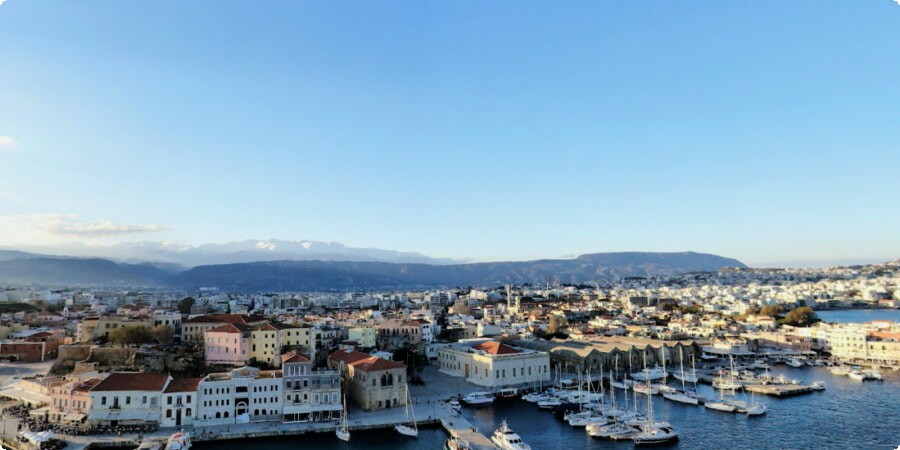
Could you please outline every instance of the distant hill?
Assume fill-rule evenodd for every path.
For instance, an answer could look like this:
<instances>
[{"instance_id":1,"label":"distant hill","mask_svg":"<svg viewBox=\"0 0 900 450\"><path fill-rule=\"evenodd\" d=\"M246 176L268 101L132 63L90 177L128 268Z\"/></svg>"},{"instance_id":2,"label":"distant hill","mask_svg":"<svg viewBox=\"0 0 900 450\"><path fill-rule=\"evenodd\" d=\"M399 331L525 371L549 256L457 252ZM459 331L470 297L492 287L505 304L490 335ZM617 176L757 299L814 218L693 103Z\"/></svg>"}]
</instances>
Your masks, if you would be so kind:
<instances>
[{"instance_id":1,"label":"distant hill","mask_svg":"<svg viewBox=\"0 0 900 450\"><path fill-rule=\"evenodd\" d=\"M84 258L30 257L25 259L0 260L0 281L5 282L27 284L86 286L90 285L103 286L163 286L167 285L171 275L165 271L151 265L137 264L121 264L98 258Z\"/></svg>"},{"instance_id":2,"label":"distant hill","mask_svg":"<svg viewBox=\"0 0 900 450\"><path fill-rule=\"evenodd\" d=\"M205 286L214 286L231 291L350 289L358 288L456 286L482 286L506 284L542 283L557 277L562 283L574 283L634 276L671 275L694 271L714 271L724 267L747 267L739 261L714 255L690 252L668 253L623 252L582 255L574 259L542 260L515 262L496 262L446 265L412 264L401 264L374 262L292 261L262 262L196 267L173 277L173 285L189 289Z\"/></svg>"},{"instance_id":3,"label":"distant hill","mask_svg":"<svg viewBox=\"0 0 900 450\"><path fill-rule=\"evenodd\" d=\"M695 271L714 271L724 267L747 267L739 261L714 255L689 252L671 253L624 252L588 254L572 259L551 259L515 262L495 262L445 265L406 263L343 261L268 261L200 266L180 272L170 264L124 264L96 258L68 258L28 255L18 259L3 260L0 253L0 282L27 283L55 285L152 286L193 289L204 287L217 287L226 291L247 292L270 291L301 291L454 286L486 286L506 284L541 283L557 278L565 284L638 276L671 275Z\"/></svg>"}]
</instances>

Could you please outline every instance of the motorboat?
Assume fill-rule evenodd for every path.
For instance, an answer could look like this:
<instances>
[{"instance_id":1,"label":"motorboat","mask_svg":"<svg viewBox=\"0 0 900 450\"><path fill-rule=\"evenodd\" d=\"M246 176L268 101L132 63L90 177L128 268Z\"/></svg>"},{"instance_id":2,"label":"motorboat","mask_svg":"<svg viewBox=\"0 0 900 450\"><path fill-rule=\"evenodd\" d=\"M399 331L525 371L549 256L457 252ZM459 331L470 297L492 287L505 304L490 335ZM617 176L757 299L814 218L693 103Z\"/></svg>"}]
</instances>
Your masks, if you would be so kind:
<instances>
[{"instance_id":1,"label":"motorboat","mask_svg":"<svg viewBox=\"0 0 900 450\"><path fill-rule=\"evenodd\" d=\"M883 375L878 371L873 369L873 370L864 371L868 378L869 379L877 381L883 381Z\"/></svg>"},{"instance_id":2,"label":"motorboat","mask_svg":"<svg viewBox=\"0 0 900 450\"><path fill-rule=\"evenodd\" d=\"M750 368L754 369L765 370L770 368L771 366L766 361L761 359L756 359L750 366Z\"/></svg>"},{"instance_id":3,"label":"motorboat","mask_svg":"<svg viewBox=\"0 0 900 450\"><path fill-rule=\"evenodd\" d=\"M505 419L501 422L501 426L494 431L491 437L491 441L501 449L504 450L531 450L531 447L522 440L520 436L513 431L508 425Z\"/></svg>"},{"instance_id":4,"label":"motorboat","mask_svg":"<svg viewBox=\"0 0 900 450\"><path fill-rule=\"evenodd\" d=\"M149 440L143 440L140 444L135 450L163 450L165 444L165 440L161 439L153 439Z\"/></svg>"},{"instance_id":5,"label":"motorboat","mask_svg":"<svg viewBox=\"0 0 900 450\"><path fill-rule=\"evenodd\" d=\"M471 447L467 441L454 437L452 437L445 442L444 450L471 450Z\"/></svg>"},{"instance_id":6,"label":"motorboat","mask_svg":"<svg viewBox=\"0 0 900 450\"><path fill-rule=\"evenodd\" d=\"M822 381L815 381L810 385L810 389L814 390L819 391L825 390L826 387L824 382Z\"/></svg>"},{"instance_id":7,"label":"motorboat","mask_svg":"<svg viewBox=\"0 0 900 450\"><path fill-rule=\"evenodd\" d=\"M785 362L788 366L796 368L800 368L804 366L804 362L796 358L788 358Z\"/></svg>"},{"instance_id":8,"label":"motorboat","mask_svg":"<svg viewBox=\"0 0 900 450\"><path fill-rule=\"evenodd\" d=\"M186 450L190 449L192 445L190 438L190 434L185 432L179 432L170 436L165 446L165 450Z\"/></svg>"},{"instance_id":9,"label":"motorboat","mask_svg":"<svg viewBox=\"0 0 900 450\"><path fill-rule=\"evenodd\" d=\"M636 445L653 445L666 443L676 441L678 438L678 434L672 427L649 427L631 438Z\"/></svg>"},{"instance_id":10,"label":"motorboat","mask_svg":"<svg viewBox=\"0 0 900 450\"><path fill-rule=\"evenodd\" d=\"M469 405L478 405L489 404L494 401L494 397L492 393L483 391L479 391L470 393L462 397L462 402L463 402Z\"/></svg>"},{"instance_id":11,"label":"motorboat","mask_svg":"<svg viewBox=\"0 0 900 450\"><path fill-rule=\"evenodd\" d=\"M828 371L834 375L843 376L848 376L852 372L852 368L848 366L842 365L837 366L830 367Z\"/></svg>"},{"instance_id":12,"label":"motorboat","mask_svg":"<svg viewBox=\"0 0 900 450\"><path fill-rule=\"evenodd\" d=\"M729 377L718 377L713 380L712 385L714 388L728 390L734 390L742 388L742 383Z\"/></svg>"},{"instance_id":13,"label":"motorboat","mask_svg":"<svg viewBox=\"0 0 900 450\"><path fill-rule=\"evenodd\" d=\"M507 388L499 390L494 397L503 399L516 397L518 394L518 390L514 388Z\"/></svg>"},{"instance_id":14,"label":"motorboat","mask_svg":"<svg viewBox=\"0 0 900 450\"><path fill-rule=\"evenodd\" d=\"M851 371L848 375L850 379L852 379L856 381L865 381L870 379L870 378L865 372L857 370Z\"/></svg>"}]
</instances>

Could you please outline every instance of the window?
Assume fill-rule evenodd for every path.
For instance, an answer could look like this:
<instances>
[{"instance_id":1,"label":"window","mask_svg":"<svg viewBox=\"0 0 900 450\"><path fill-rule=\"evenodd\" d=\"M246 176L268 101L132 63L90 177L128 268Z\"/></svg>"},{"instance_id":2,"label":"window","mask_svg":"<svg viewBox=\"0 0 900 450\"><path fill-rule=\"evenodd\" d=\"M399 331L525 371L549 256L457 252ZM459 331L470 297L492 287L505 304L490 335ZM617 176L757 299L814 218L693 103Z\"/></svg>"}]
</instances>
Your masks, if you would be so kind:
<instances>
[{"instance_id":1,"label":"window","mask_svg":"<svg viewBox=\"0 0 900 450\"><path fill-rule=\"evenodd\" d=\"M107 403L107 399L104 395L102 398L101 396L101 405L106 405Z\"/></svg>"},{"instance_id":2,"label":"window","mask_svg":"<svg viewBox=\"0 0 900 450\"><path fill-rule=\"evenodd\" d=\"M130 396L126 396L125 398L126 402L125 400L126 405L130 405L131 403L131 398Z\"/></svg>"},{"instance_id":3,"label":"window","mask_svg":"<svg viewBox=\"0 0 900 450\"><path fill-rule=\"evenodd\" d=\"M166 418L171 418L172 416L172 411L171 409L167 409L166 412Z\"/></svg>"},{"instance_id":4,"label":"window","mask_svg":"<svg viewBox=\"0 0 900 450\"><path fill-rule=\"evenodd\" d=\"M173 401L172 403L173 398L170 396L168 396L167 399L167 403L168 405L172 405Z\"/></svg>"}]
</instances>

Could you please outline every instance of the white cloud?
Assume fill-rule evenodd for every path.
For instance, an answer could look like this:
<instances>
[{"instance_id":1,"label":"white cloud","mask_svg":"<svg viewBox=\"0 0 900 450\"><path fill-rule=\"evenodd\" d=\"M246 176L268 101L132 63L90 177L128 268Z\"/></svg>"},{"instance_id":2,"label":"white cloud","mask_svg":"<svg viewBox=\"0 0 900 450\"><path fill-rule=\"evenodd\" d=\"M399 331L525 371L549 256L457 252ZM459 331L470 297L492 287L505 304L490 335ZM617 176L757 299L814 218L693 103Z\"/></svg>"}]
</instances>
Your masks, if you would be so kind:
<instances>
[{"instance_id":1,"label":"white cloud","mask_svg":"<svg viewBox=\"0 0 900 450\"><path fill-rule=\"evenodd\" d=\"M68 244L101 244L115 242L123 236L132 236L138 234L165 231L163 226L152 224L123 224L104 219L88 220L73 214L28 214L0 216L0 245L11 246L48 246Z\"/></svg>"},{"instance_id":2,"label":"white cloud","mask_svg":"<svg viewBox=\"0 0 900 450\"><path fill-rule=\"evenodd\" d=\"M12 149L17 146L17 142L10 136L0 135L0 150L7 149ZM2 4L2 0L0 0L0 4Z\"/></svg>"},{"instance_id":3,"label":"white cloud","mask_svg":"<svg viewBox=\"0 0 900 450\"><path fill-rule=\"evenodd\" d=\"M0 5L2 5L5 1L6 0L0 0Z\"/></svg>"}]
</instances>

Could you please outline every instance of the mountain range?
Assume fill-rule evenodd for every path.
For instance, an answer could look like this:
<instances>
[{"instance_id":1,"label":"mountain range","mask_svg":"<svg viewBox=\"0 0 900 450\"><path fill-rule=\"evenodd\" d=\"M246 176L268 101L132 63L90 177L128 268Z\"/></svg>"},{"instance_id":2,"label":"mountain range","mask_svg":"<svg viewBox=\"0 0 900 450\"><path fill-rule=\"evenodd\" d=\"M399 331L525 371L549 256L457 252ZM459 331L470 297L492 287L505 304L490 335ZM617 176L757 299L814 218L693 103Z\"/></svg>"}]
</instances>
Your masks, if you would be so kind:
<instances>
[{"instance_id":1,"label":"mountain range","mask_svg":"<svg viewBox=\"0 0 900 450\"><path fill-rule=\"evenodd\" d=\"M542 283L557 279L564 283L581 283L635 276L670 275L695 271L713 271L725 267L747 267L738 260L694 252L666 253L630 252L585 254L572 259L549 259L521 261L445 264L410 262L308 260L259 261L206 265L185 269L168 262L125 263L101 258L80 258L39 255L16 251L0 251L0 282L27 284L77 286L132 286L161 287L192 290L202 287L214 287L234 292L287 291L307 291L425 287L492 286L510 283Z\"/></svg>"}]
</instances>

